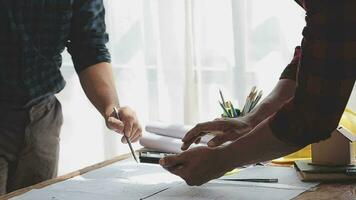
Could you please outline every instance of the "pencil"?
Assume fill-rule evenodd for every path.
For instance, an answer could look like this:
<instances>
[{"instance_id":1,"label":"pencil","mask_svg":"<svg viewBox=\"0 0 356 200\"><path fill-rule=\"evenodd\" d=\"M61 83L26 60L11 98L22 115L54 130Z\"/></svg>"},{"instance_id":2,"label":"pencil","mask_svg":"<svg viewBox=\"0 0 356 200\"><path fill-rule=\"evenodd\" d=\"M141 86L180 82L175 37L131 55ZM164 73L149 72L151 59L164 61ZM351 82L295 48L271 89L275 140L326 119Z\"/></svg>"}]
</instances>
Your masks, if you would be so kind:
<instances>
[{"instance_id":1,"label":"pencil","mask_svg":"<svg viewBox=\"0 0 356 200\"><path fill-rule=\"evenodd\" d=\"M222 108L226 114L227 116L231 118L231 115L230 114L222 103L219 101L219 103Z\"/></svg>"},{"instance_id":2,"label":"pencil","mask_svg":"<svg viewBox=\"0 0 356 200\"><path fill-rule=\"evenodd\" d=\"M274 179L264 179L256 178L252 178L250 179L220 179L218 180L229 181L235 181L250 182L266 183L278 183L278 179L272 178Z\"/></svg>"},{"instance_id":3,"label":"pencil","mask_svg":"<svg viewBox=\"0 0 356 200\"><path fill-rule=\"evenodd\" d=\"M254 109L260 100L263 94L262 89L257 96L257 97L254 102L251 109L252 111Z\"/></svg>"},{"instance_id":4,"label":"pencil","mask_svg":"<svg viewBox=\"0 0 356 200\"><path fill-rule=\"evenodd\" d=\"M238 114L232 103L230 102L231 107L233 114L234 119L236 117L238 117Z\"/></svg>"},{"instance_id":5,"label":"pencil","mask_svg":"<svg viewBox=\"0 0 356 200\"><path fill-rule=\"evenodd\" d=\"M221 90L219 90L219 91L223 105L226 106L226 103L223 95Z\"/></svg>"}]
</instances>

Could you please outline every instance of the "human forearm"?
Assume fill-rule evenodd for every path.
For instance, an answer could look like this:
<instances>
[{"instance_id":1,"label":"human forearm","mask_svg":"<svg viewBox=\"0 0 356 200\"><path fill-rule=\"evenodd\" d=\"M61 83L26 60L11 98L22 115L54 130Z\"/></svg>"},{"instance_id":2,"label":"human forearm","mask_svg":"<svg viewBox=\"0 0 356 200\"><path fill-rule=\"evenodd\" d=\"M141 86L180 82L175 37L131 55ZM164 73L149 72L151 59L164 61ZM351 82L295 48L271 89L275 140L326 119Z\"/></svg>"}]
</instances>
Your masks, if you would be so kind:
<instances>
[{"instance_id":1,"label":"human forearm","mask_svg":"<svg viewBox=\"0 0 356 200\"><path fill-rule=\"evenodd\" d=\"M142 129L135 112L128 107L119 108L119 119L117 119L113 111L113 107L120 107L113 76L111 64L103 62L89 67L82 71L79 75L80 81L85 92L87 96L92 103L102 115L104 118L108 127L109 128L119 133L124 133L132 142L136 142L142 135ZM126 138L122 137L122 142L126 142Z\"/></svg>"},{"instance_id":2,"label":"human forearm","mask_svg":"<svg viewBox=\"0 0 356 200\"><path fill-rule=\"evenodd\" d=\"M248 121L254 126L256 126L261 122L273 114L289 99L294 96L296 86L296 82L294 80L286 79L281 79L277 84L270 94L249 114L245 117L244 118Z\"/></svg>"},{"instance_id":3,"label":"human forearm","mask_svg":"<svg viewBox=\"0 0 356 200\"><path fill-rule=\"evenodd\" d=\"M82 71L79 75L80 80L82 87L86 94L86 95L91 102L97 109L105 118L111 115L114 106L119 106L119 103L114 81L111 64L107 63L98 63Z\"/></svg>"},{"instance_id":4,"label":"human forearm","mask_svg":"<svg viewBox=\"0 0 356 200\"><path fill-rule=\"evenodd\" d=\"M232 169L246 165L269 160L280 157L300 149L299 147L290 146L278 140L272 133L268 125L268 120L265 120L258 125L253 131L230 144L225 146L220 146L216 148L202 147L193 148L175 156L169 156L160 160L160 165L172 173L183 178L188 185L201 185L213 179L219 178ZM210 130L209 124L204 124L202 131Z\"/></svg>"},{"instance_id":5,"label":"human forearm","mask_svg":"<svg viewBox=\"0 0 356 200\"><path fill-rule=\"evenodd\" d=\"M266 161L281 157L297 151L303 147L298 147L289 145L281 141L275 137L271 130L269 126L268 119L267 119L262 122L252 131L248 134L242 137L236 141L220 149L222 154L227 159L226 168L227 170L231 168L238 167L249 164Z\"/></svg>"}]
</instances>

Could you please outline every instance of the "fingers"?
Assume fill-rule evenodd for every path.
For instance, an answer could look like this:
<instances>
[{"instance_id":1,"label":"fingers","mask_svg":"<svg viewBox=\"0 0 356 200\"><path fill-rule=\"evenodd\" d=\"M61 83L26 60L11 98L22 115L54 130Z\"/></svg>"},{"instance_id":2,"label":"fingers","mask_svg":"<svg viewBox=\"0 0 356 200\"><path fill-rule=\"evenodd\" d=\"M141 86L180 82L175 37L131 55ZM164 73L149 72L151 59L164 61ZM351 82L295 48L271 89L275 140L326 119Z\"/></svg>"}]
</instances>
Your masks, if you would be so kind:
<instances>
[{"instance_id":1,"label":"fingers","mask_svg":"<svg viewBox=\"0 0 356 200\"><path fill-rule=\"evenodd\" d=\"M136 123L134 123L133 126L132 131L131 138L130 138L132 142L134 142L138 141L138 140L142 135L142 128L140 124Z\"/></svg>"},{"instance_id":2,"label":"fingers","mask_svg":"<svg viewBox=\"0 0 356 200\"><path fill-rule=\"evenodd\" d=\"M205 132L205 133L210 132L220 131L223 124L220 122L224 122L222 121L212 121L210 122L206 122L197 124L194 128L189 131L182 140L184 142L190 141L198 135Z\"/></svg>"},{"instance_id":3,"label":"fingers","mask_svg":"<svg viewBox=\"0 0 356 200\"><path fill-rule=\"evenodd\" d=\"M178 165L173 167L167 168L166 168L169 172L176 175L181 177L181 178L185 179L184 172L186 169L185 170L185 165Z\"/></svg>"},{"instance_id":4,"label":"fingers","mask_svg":"<svg viewBox=\"0 0 356 200\"><path fill-rule=\"evenodd\" d=\"M201 137L205 136L208 133L206 132L202 132L198 134L190 140L186 142L183 141L183 143L181 149L183 150L187 150L191 145L192 144L194 143L199 144L201 140Z\"/></svg>"},{"instance_id":5,"label":"fingers","mask_svg":"<svg viewBox=\"0 0 356 200\"><path fill-rule=\"evenodd\" d=\"M136 132L135 132L133 137L132 140L133 143L137 142L142 136L142 128L138 128Z\"/></svg>"},{"instance_id":6,"label":"fingers","mask_svg":"<svg viewBox=\"0 0 356 200\"><path fill-rule=\"evenodd\" d=\"M235 139L239 139L237 138L236 138L236 134L229 132L225 133L227 134L217 135L206 144L210 147L216 147L221 145L224 144L224 143Z\"/></svg>"},{"instance_id":7,"label":"fingers","mask_svg":"<svg viewBox=\"0 0 356 200\"><path fill-rule=\"evenodd\" d=\"M160 159L159 164L163 167L167 169L175 167L182 165L186 162L186 156L183 154L177 154L179 155L169 156L168 156L164 158Z\"/></svg>"},{"instance_id":8,"label":"fingers","mask_svg":"<svg viewBox=\"0 0 356 200\"><path fill-rule=\"evenodd\" d=\"M133 143L133 141L137 141L142 134L142 129L140 124L139 123L135 113L130 109L128 107L124 107L120 109L120 117L124 124L124 129L123 131L126 137L127 136Z\"/></svg>"},{"instance_id":9,"label":"fingers","mask_svg":"<svg viewBox=\"0 0 356 200\"><path fill-rule=\"evenodd\" d=\"M119 109L119 119L115 118L113 112L113 116L109 117L107 120L107 124L108 128L126 136L132 142L137 142L142 135L142 128L140 124L134 111L133 111L128 107L123 107ZM126 139L127 138L123 137L121 139L122 143L127 143Z\"/></svg>"},{"instance_id":10,"label":"fingers","mask_svg":"<svg viewBox=\"0 0 356 200\"><path fill-rule=\"evenodd\" d=\"M201 137L199 138L193 143L198 144L201 142Z\"/></svg>"},{"instance_id":11,"label":"fingers","mask_svg":"<svg viewBox=\"0 0 356 200\"><path fill-rule=\"evenodd\" d=\"M134 143L138 141L142 136L142 129L139 125L139 127L134 129L136 130L132 132L133 134L132 133L130 139L129 137L130 142ZM121 139L121 142L125 144L127 143L125 136L124 135Z\"/></svg>"},{"instance_id":12,"label":"fingers","mask_svg":"<svg viewBox=\"0 0 356 200\"><path fill-rule=\"evenodd\" d=\"M213 132L220 131L223 127L223 122L225 121L210 121L212 122L207 122L198 124L186 134L184 138L182 139L183 143L182 147L180 148L183 150L187 150L190 146L193 143L199 138L205 135L209 132Z\"/></svg>"},{"instance_id":13,"label":"fingers","mask_svg":"<svg viewBox=\"0 0 356 200\"><path fill-rule=\"evenodd\" d=\"M122 136L121 141L123 144L127 144L127 141L125 136Z\"/></svg>"},{"instance_id":14,"label":"fingers","mask_svg":"<svg viewBox=\"0 0 356 200\"><path fill-rule=\"evenodd\" d=\"M131 139L133 124L134 123L132 119L131 119L129 120L128 120L124 122L125 124L124 128L124 132L125 136L129 138L130 139Z\"/></svg>"},{"instance_id":15,"label":"fingers","mask_svg":"<svg viewBox=\"0 0 356 200\"><path fill-rule=\"evenodd\" d=\"M114 131L119 133L123 133L124 127L124 123L117 119L113 117L109 117L107 121L107 124L108 128Z\"/></svg>"}]
</instances>

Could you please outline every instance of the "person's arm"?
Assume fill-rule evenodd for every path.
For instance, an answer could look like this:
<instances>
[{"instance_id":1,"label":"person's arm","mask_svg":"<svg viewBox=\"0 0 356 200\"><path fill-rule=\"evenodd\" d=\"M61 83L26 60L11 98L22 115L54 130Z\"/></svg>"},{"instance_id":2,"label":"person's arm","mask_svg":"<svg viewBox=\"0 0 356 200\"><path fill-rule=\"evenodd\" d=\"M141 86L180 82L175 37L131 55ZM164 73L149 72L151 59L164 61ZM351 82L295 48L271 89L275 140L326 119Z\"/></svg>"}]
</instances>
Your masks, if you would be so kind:
<instances>
[{"instance_id":1,"label":"person's arm","mask_svg":"<svg viewBox=\"0 0 356 200\"><path fill-rule=\"evenodd\" d=\"M71 26L71 31L67 45L69 53L72 55L72 59L83 89L91 102L103 116L108 127L109 128L119 133L124 133L130 140L134 142L138 140L142 133L142 129L135 114L130 108L126 107L120 108L118 97L116 92L115 83L110 62L110 54L106 46L108 39L108 34L106 33L105 16L105 10L102 0L93 0L89 1L83 0L74 0L72 21ZM120 120L115 119L113 109L116 106L119 110ZM122 141L126 142L123 136Z\"/></svg>"},{"instance_id":2,"label":"person's arm","mask_svg":"<svg viewBox=\"0 0 356 200\"><path fill-rule=\"evenodd\" d=\"M287 66L282 73L279 81L270 94L250 113L246 116L247 120L251 122L255 127L261 122L276 112L284 105L284 103L294 96L296 88L296 79L299 62L301 55L301 50L299 46L295 48L293 59Z\"/></svg>"},{"instance_id":3,"label":"person's arm","mask_svg":"<svg viewBox=\"0 0 356 200\"><path fill-rule=\"evenodd\" d=\"M206 130L205 127L206 123L201 123L195 126L195 130L203 129L207 131L203 133L196 131L189 131L183 139L182 150L187 150L193 142L199 143L201 138L202 137L209 132L214 132L214 130L220 130L214 133L216 134L208 143L208 147L216 147L228 141L233 141L248 133L264 120L279 110L284 104L288 100L294 96L296 85L296 77L300 56L301 54L300 47L296 47L292 61L287 66L281 75L279 81L272 91L252 112L245 116L234 119L226 118L217 119L212 122L208 122L212 130Z\"/></svg>"},{"instance_id":4,"label":"person's arm","mask_svg":"<svg viewBox=\"0 0 356 200\"><path fill-rule=\"evenodd\" d=\"M330 137L331 133L335 130L344 111L355 82L356 72L355 68L356 62L356 46L353 42L356 38L354 31L352 20L356 15L354 11L356 5L349 2L337 3L326 1L316 3L305 1L307 12L306 20L307 24L303 32L302 53L298 70L297 79L297 85L294 96L279 109L269 120L269 125L273 133L277 138L286 143L295 146L303 146L324 140ZM339 30L349 30L347 35ZM331 8L334 12L328 12ZM344 7L348 9L344 11Z\"/></svg>"},{"instance_id":5,"label":"person's arm","mask_svg":"<svg viewBox=\"0 0 356 200\"><path fill-rule=\"evenodd\" d=\"M230 144L226 146L220 146L216 148L202 147L194 148L177 155L166 157L160 160L160 165L172 173L184 179L188 185L201 185L213 179L219 178L227 172L237 167L278 158L296 151L303 147L299 147L291 146L282 142L272 134L268 124L268 120L263 120L253 131ZM212 124L206 124L205 128L209 129L216 128Z\"/></svg>"},{"instance_id":6,"label":"person's arm","mask_svg":"<svg viewBox=\"0 0 356 200\"><path fill-rule=\"evenodd\" d=\"M89 67L84 70L80 72L79 77L82 87L86 95L92 103L97 109L101 114L105 118L111 115L112 111L113 111L113 107L119 106L119 102L116 90L112 71L112 67L110 63L102 62Z\"/></svg>"},{"instance_id":7,"label":"person's arm","mask_svg":"<svg viewBox=\"0 0 356 200\"><path fill-rule=\"evenodd\" d=\"M329 137L332 131L336 128L352 90L356 76L355 64L356 56L356 46L352 42L355 38L356 34L346 34L340 30L354 30L351 22L356 14L354 10L356 5L349 2L335 4L334 2L324 1L311 6L306 6L312 14L307 16L307 25L303 33L304 37L302 47L302 54L298 71L297 87L294 96L274 115L264 121L248 134L236 141L224 147L216 148L202 148L192 149L176 156L171 156L161 160L160 164L171 172L180 176L190 185L200 185L214 178L218 178L230 169L247 164L278 158L300 149L306 145ZM190 131L204 132L204 129L194 130Z\"/></svg>"},{"instance_id":8,"label":"person's arm","mask_svg":"<svg viewBox=\"0 0 356 200\"><path fill-rule=\"evenodd\" d=\"M213 121L200 123L195 126L194 131L190 131L186 134L182 140L183 144L181 148L182 150L186 150L194 143L199 143L202 137L209 133L215 134L213 138L207 143L209 147L216 147L221 145L229 141L234 141L248 133L256 127L260 123L265 119L275 113L278 109L282 107L286 101L292 97L295 91L296 84L294 80L290 79L281 79L277 84L273 90L253 111L246 116L237 118L223 118L217 119ZM205 130L203 132L197 130ZM208 130L207 123L209 128Z\"/></svg>"},{"instance_id":9,"label":"person's arm","mask_svg":"<svg viewBox=\"0 0 356 200\"><path fill-rule=\"evenodd\" d=\"M108 127L113 130L119 133L125 133L125 135L129 137L132 142L136 142L142 135L142 129L138 121L136 114L128 107L120 107L113 76L111 64L103 62L91 66L80 72L79 76L82 87L86 94L86 95L92 103L102 115L104 118ZM113 108L116 107L119 109L120 116L120 120L118 120L114 117ZM127 143L123 136L122 142Z\"/></svg>"}]
</instances>

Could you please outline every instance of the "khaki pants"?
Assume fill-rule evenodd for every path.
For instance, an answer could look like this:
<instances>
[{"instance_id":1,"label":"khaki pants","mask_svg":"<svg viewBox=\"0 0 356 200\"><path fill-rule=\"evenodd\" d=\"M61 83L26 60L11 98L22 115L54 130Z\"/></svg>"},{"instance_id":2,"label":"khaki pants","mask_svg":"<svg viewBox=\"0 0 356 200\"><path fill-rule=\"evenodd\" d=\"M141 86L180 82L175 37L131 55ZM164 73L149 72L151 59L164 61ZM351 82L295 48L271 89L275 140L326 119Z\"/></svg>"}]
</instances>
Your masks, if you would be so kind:
<instances>
[{"instance_id":1,"label":"khaki pants","mask_svg":"<svg viewBox=\"0 0 356 200\"><path fill-rule=\"evenodd\" d=\"M58 100L53 95L30 108L22 109L13 109L8 105L0 104L0 195L47 180L53 178L57 175L57 169L59 149L59 138L60 130L63 120L61 106Z\"/></svg>"}]
</instances>

